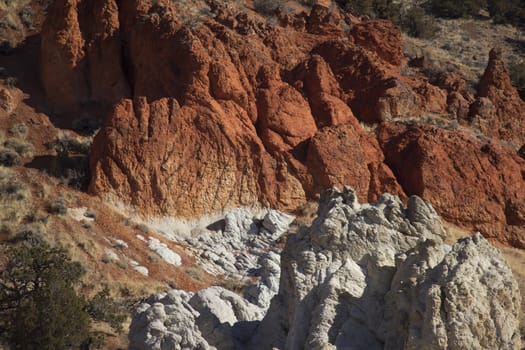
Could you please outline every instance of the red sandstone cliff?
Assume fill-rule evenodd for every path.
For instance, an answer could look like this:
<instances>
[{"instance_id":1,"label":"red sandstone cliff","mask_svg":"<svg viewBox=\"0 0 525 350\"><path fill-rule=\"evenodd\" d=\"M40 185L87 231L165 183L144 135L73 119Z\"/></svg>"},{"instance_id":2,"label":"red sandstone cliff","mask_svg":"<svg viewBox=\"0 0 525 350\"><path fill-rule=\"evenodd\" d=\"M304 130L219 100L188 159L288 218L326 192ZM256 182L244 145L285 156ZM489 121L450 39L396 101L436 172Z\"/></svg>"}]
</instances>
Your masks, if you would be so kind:
<instances>
[{"instance_id":1,"label":"red sandstone cliff","mask_svg":"<svg viewBox=\"0 0 525 350\"><path fill-rule=\"evenodd\" d=\"M91 156L91 193L112 196L146 213L192 216L239 205L267 205L282 209L293 208L331 185L353 185L362 201L373 201L383 192L420 195L434 204L446 219L511 244L524 246L523 160L497 138L523 145L524 126L520 117L524 109L495 50L480 84L476 101L459 75L446 74L432 84L416 69L408 68L402 53L400 31L387 21L358 22L335 10L315 5L310 13L280 14L274 26L252 11L246 11L215 1L194 3L192 9L171 1L56 0L42 32L42 80L50 105L64 121L72 120L88 106L97 106L106 123L96 137ZM395 126L391 121L417 118L428 115L450 120L465 120L493 140L482 141L465 131L446 130L427 125ZM364 130L360 123L382 123L377 138ZM203 7L210 9L194 14L192 10Z\"/></svg>"},{"instance_id":2,"label":"red sandstone cliff","mask_svg":"<svg viewBox=\"0 0 525 350\"><path fill-rule=\"evenodd\" d=\"M467 130L448 130L426 125L382 125L378 131L378 136L385 155L386 161L391 167L400 183L408 195L416 194L432 203L445 220L469 229L481 231L484 235L515 246L525 248L525 162L514 149L496 140L485 139L474 136L472 132Z\"/></svg>"}]
</instances>

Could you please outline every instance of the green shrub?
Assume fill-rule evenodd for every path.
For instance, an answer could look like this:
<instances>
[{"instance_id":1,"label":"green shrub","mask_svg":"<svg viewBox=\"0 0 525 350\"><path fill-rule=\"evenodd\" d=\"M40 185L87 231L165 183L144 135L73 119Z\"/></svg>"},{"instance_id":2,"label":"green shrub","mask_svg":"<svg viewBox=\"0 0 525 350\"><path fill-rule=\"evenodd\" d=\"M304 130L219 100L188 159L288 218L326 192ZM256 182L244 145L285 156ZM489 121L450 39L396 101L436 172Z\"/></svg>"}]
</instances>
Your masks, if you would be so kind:
<instances>
[{"instance_id":1,"label":"green shrub","mask_svg":"<svg viewBox=\"0 0 525 350\"><path fill-rule=\"evenodd\" d=\"M495 23L503 24L505 23L525 25L525 0L488 0L488 10Z\"/></svg>"},{"instance_id":2,"label":"green shrub","mask_svg":"<svg viewBox=\"0 0 525 350\"><path fill-rule=\"evenodd\" d=\"M31 198L31 194L26 184L19 180L17 174L8 168L0 167L0 232L3 233L13 234L17 230L19 225L25 217L28 214L32 211Z\"/></svg>"},{"instance_id":3,"label":"green shrub","mask_svg":"<svg viewBox=\"0 0 525 350\"><path fill-rule=\"evenodd\" d=\"M20 157L18 153L13 150L5 148L0 148L0 165L7 167L11 167L20 164Z\"/></svg>"},{"instance_id":4,"label":"green shrub","mask_svg":"<svg viewBox=\"0 0 525 350\"><path fill-rule=\"evenodd\" d=\"M28 127L23 123L16 123L9 129L9 133L14 136L19 137L21 137L26 136L26 135L28 131Z\"/></svg>"},{"instance_id":5,"label":"green shrub","mask_svg":"<svg viewBox=\"0 0 525 350\"><path fill-rule=\"evenodd\" d=\"M85 271L78 262L72 262L63 248L54 248L44 244L34 246L22 244L12 247L2 246L4 257L0 277L0 318L1 328L7 331L2 333L2 337L10 343L12 349L65 349L78 348L89 338L89 317L85 310L86 304L85 300L76 294L74 286L78 284Z\"/></svg>"},{"instance_id":6,"label":"green shrub","mask_svg":"<svg viewBox=\"0 0 525 350\"><path fill-rule=\"evenodd\" d=\"M287 1L281 0L254 0L253 2L254 8L257 12L265 16L274 15L278 9L284 8L283 7L286 2Z\"/></svg>"},{"instance_id":7,"label":"green shrub","mask_svg":"<svg viewBox=\"0 0 525 350\"><path fill-rule=\"evenodd\" d=\"M136 229L141 231L147 234L150 232L149 227L147 225L143 224L139 224L135 226Z\"/></svg>"},{"instance_id":8,"label":"green shrub","mask_svg":"<svg viewBox=\"0 0 525 350\"><path fill-rule=\"evenodd\" d=\"M31 144L15 138L9 138L11 139L7 139L4 143L4 147L10 149L11 149L18 153L21 157L31 156L34 150L34 146Z\"/></svg>"},{"instance_id":9,"label":"green shrub","mask_svg":"<svg viewBox=\"0 0 525 350\"><path fill-rule=\"evenodd\" d=\"M122 323L126 320L125 308L116 302L111 298L109 289L106 285L104 289L94 296L89 302L87 306L87 312L93 319L107 323L120 334L123 330Z\"/></svg>"},{"instance_id":10,"label":"green shrub","mask_svg":"<svg viewBox=\"0 0 525 350\"><path fill-rule=\"evenodd\" d=\"M401 17L399 25L400 25L401 29L409 35L414 37L428 39L432 38L438 31L439 29L435 22L434 18L427 15L425 11L421 7L414 6L407 10L405 15Z\"/></svg>"},{"instance_id":11,"label":"green shrub","mask_svg":"<svg viewBox=\"0 0 525 350\"><path fill-rule=\"evenodd\" d=\"M54 150L59 157L68 157L72 154L81 154L85 155L89 154L92 142L92 138L88 137L73 137L68 134L64 133L59 135L51 142L47 144L48 149Z\"/></svg>"},{"instance_id":12,"label":"green shrub","mask_svg":"<svg viewBox=\"0 0 525 350\"><path fill-rule=\"evenodd\" d=\"M66 204L64 200L62 199L58 199L50 203L50 204L48 209L49 213L54 214L63 215L67 214L68 209Z\"/></svg>"},{"instance_id":13,"label":"green shrub","mask_svg":"<svg viewBox=\"0 0 525 350\"><path fill-rule=\"evenodd\" d=\"M338 2L341 7L350 12L356 15L364 16L368 16L372 18L376 18L387 19L397 23L400 19L400 11L401 5L391 0L366 0L362 1L356 0L342 0Z\"/></svg>"}]
</instances>

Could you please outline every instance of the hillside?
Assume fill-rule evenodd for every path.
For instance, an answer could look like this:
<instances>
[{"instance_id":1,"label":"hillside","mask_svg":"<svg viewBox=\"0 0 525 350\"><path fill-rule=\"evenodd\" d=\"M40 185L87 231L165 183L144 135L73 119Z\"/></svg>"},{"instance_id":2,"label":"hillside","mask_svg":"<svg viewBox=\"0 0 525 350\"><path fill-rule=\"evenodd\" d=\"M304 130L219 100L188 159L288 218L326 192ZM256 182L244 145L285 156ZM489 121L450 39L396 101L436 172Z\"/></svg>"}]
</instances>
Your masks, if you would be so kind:
<instances>
[{"instance_id":1,"label":"hillside","mask_svg":"<svg viewBox=\"0 0 525 350\"><path fill-rule=\"evenodd\" d=\"M520 96L518 70L524 59L523 27L518 22L499 23L486 7L464 18L431 18L436 30L430 37L410 37L404 22L376 11L373 0L371 12L351 7L350 2L234 1L106 0L0 1L0 237L3 247L44 241L67 248L69 255L87 269L78 293L91 297L108 285L114 300L128 312L150 295L176 288L190 294L218 284L241 294L249 290L247 300L265 310L256 314L260 322L276 294L287 300L278 279L286 256L279 258L288 236L303 232L313 218L322 192L333 187L351 186L362 203L381 201L385 192L397 196L405 208L415 195L429 203L443 220L448 244L477 232L503 251L522 291L525 241L525 103ZM106 336L104 348L128 347L127 334L118 334L104 321L97 326ZM404 2L398 11L402 16L420 2ZM301 344L306 340L295 334L289 338ZM296 254L289 245L285 252Z\"/></svg>"}]
</instances>

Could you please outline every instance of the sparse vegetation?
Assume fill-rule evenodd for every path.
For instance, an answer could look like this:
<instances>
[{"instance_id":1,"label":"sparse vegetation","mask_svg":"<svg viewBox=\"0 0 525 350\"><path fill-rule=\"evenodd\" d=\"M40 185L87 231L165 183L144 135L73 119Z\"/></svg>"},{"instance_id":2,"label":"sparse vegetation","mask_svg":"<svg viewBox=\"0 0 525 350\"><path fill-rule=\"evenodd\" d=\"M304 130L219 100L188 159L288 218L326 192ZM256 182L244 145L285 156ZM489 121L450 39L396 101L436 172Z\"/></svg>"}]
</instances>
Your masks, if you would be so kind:
<instances>
[{"instance_id":1,"label":"sparse vegetation","mask_svg":"<svg viewBox=\"0 0 525 350\"><path fill-rule=\"evenodd\" d=\"M23 123L15 123L9 130L9 134L10 134L16 137L24 137L27 135L28 131L28 127Z\"/></svg>"},{"instance_id":2,"label":"sparse vegetation","mask_svg":"<svg viewBox=\"0 0 525 350\"><path fill-rule=\"evenodd\" d=\"M521 0L488 0L488 10L494 22L502 24L507 23L511 24L525 26L525 1Z\"/></svg>"},{"instance_id":3,"label":"sparse vegetation","mask_svg":"<svg viewBox=\"0 0 525 350\"><path fill-rule=\"evenodd\" d=\"M64 200L62 199L58 199L50 203L48 211L52 214L64 215L67 214L68 209L66 204Z\"/></svg>"},{"instance_id":4,"label":"sparse vegetation","mask_svg":"<svg viewBox=\"0 0 525 350\"><path fill-rule=\"evenodd\" d=\"M87 306L87 312L93 319L107 323L115 330L120 333L123 331L122 323L125 321L126 317L125 308L110 297L110 289L106 286L90 300Z\"/></svg>"},{"instance_id":5,"label":"sparse vegetation","mask_svg":"<svg viewBox=\"0 0 525 350\"><path fill-rule=\"evenodd\" d=\"M85 155L89 154L92 142L92 137L74 137L67 133L60 133L53 141L47 144L48 149L52 150L60 157L67 157L73 154L80 154Z\"/></svg>"},{"instance_id":6,"label":"sparse vegetation","mask_svg":"<svg viewBox=\"0 0 525 350\"><path fill-rule=\"evenodd\" d=\"M450 0L431 0L425 4L428 8L429 12L439 17L448 18L453 18L470 17L478 15L481 9L485 8L487 4L485 0L466 0L462 1Z\"/></svg>"},{"instance_id":7,"label":"sparse vegetation","mask_svg":"<svg viewBox=\"0 0 525 350\"><path fill-rule=\"evenodd\" d=\"M400 4L391 0L366 0L362 1L356 0L340 0L338 2L341 7L348 11L361 16L367 16L371 18L376 18L387 19L397 23L399 22L400 14Z\"/></svg>"},{"instance_id":8,"label":"sparse vegetation","mask_svg":"<svg viewBox=\"0 0 525 350\"><path fill-rule=\"evenodd\" d=\"M17 179L16 173L7 168L0 167L0 233L13 234L21 222L31 209L31 195L25 183L24 183Z\"/></svg>"},{"instance_id":9,"label":"sparse vegetation","mask_svg":"<svg viewBox=\"0 0 525 350\"><path fill-rule=\"evenodd\" d=\"M254 9L259 13L265 16L267 16L274 15L278 9L282 9L285 4L285 0L255 0L253 1L254 7Z\"/></svg>"},{"instance_id":10,"label":"sparse vegetation","mask_svg":"<svg viewBox=\"0 0 525 350\"><path fill-rule=\"evenodd\" d=\"M11 139L7 139L4 143L4 147L13 150L21 156L23 157L27 157L31 156L34 150L34 146L32 144L28 143L16 138L9 138Z\"/></svg>"},{"instance_id":11,"label":"sparse vegetation","mask_svg":"<svg viewBox=\"0 0 525 350\"><path fill-rule=\"evenodd\" d=\"M0 147L0 165L7 167L11 167L20 164L20 156L15 151L6 148Z\"/></svg>"},{"instance_id":12,"label":"sparse vegetation","mask_svg":"<svg viewBox=\"0 0 525 350\"><path fill-rule=\"evenodd\" d=\"M148 226L144 224L139 224L135 226L136 229L145 233L149 233L150 231Z\"/></svg>"},{"instance_id":13,"label":"sparse vegetation","mask_svg":"<svg viewBox=\"0 0 525 350\"><path fill-rule=\"evenodd\" d=\"M205 275L202 270L194 267L190 267L185 270L185 271L190 277L196 281L200 281L199 282L205 281L206 276Z\"/></svg>"},{"instance_id":14,"label":"sparse vegetation","mask_svg":"<svg viewBox=\"0 0 525 350\"><path fill-rule=\"evenodd\" d=\"M401 17L399 23L400 28L409 35L413 37L427 39L433 38L439 29L433 17L429 16L422 8L415 6L407 10L406 14Z\"/></svg>"},{"instance_id":15,"label":"sparse vegetation","mask_svg":"<svg viewBox=\"0 0 525 350\"><path fill-rule=\"evenodd\" d=\"M522 99L525 100L525 62L521 62L511 66L509 69L510 78L511 78L513 84L518 90Z\"/></svg>"}]
</instances>

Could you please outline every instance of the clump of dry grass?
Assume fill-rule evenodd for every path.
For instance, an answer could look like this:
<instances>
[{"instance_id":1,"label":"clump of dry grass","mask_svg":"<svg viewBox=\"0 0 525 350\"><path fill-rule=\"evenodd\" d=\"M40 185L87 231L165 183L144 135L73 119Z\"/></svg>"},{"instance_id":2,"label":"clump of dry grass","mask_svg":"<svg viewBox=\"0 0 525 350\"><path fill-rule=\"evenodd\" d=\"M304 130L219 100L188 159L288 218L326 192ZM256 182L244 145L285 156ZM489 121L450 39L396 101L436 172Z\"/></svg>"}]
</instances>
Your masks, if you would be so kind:
<instances>
[{"instance_id":1,"label":"clump of dry grass","mask_svg":"<svg viewBox=\"0 0 525 350\"><path fill-rule=\"evenodd\" d=\"M23 26L30 26L31 24L30 15L24 15L28 10L24 10L30 6L31 0L0 0L0 22L4 28L9 28L15 30L21 30Z\"/></svg>"},{"instance_id":2,"label":"clump of dry grass","mask_svg":"<svg viewBox=\"0 0 525 350\"><path fill-rule=\"evenodd\" d=\"M31 194L27 185L19 180L15 172L7 168L0 166L0 232L10 235L14 234L17 228L25 217L31 212Z\"/></svg>"}]
</instances>

